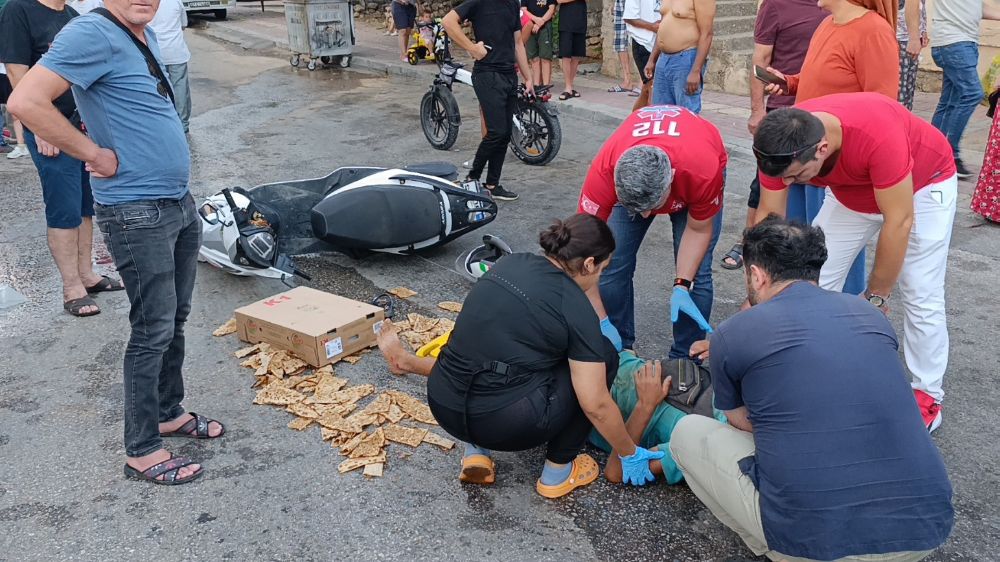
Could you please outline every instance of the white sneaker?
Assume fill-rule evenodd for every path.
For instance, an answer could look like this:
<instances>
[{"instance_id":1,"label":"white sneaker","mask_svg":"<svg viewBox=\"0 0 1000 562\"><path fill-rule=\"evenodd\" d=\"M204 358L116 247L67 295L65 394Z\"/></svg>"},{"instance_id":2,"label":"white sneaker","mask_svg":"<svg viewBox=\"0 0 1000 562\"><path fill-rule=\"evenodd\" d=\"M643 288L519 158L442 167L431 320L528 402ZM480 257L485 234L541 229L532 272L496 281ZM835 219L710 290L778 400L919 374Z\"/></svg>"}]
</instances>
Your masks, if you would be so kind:
<instances>
[{"instance_id":1,"label":"white sneaker","mask_svg":"<svg viewBox=\"0 0 1000 562\"><path fill-rule=\"evenodd\" d=\"M21 144L17 144L11 152L6 155L6 159L16 159L24 156L28 156L29 152L25 145Z\"/></svg>"}]
</instances>

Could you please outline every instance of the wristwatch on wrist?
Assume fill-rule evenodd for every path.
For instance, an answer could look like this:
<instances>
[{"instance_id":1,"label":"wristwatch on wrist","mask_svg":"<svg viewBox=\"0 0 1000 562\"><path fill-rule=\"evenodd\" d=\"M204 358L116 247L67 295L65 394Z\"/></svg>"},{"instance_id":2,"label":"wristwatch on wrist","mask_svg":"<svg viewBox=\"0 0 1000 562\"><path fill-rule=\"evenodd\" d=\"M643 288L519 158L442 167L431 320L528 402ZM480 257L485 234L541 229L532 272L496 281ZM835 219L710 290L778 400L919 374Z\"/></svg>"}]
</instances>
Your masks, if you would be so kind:
<instances>
[{"instance_id":1,"label":"wristwatch on wrist","mask_svg":"<svg viewBox=\"0 0 1000 562\"><path fill-rule=\"evenodd\" d=\"M874 306L878 308L882 308L886 303L889 297L885 297L875 294L871 293L870 291L866 290L864 294L866 300Z\"/></svg>"},{"instance_id":2,"label":"wristwatch on wrist","mask_svg":"<svg viewBox=\"0 0 1000 562\"><path fill-rule=\"evenodd\" d=\"M690 290L692 286L692 281L677 276L674 280L673 286L681 286L688 290Z\"/></svg>"}]
</instances>

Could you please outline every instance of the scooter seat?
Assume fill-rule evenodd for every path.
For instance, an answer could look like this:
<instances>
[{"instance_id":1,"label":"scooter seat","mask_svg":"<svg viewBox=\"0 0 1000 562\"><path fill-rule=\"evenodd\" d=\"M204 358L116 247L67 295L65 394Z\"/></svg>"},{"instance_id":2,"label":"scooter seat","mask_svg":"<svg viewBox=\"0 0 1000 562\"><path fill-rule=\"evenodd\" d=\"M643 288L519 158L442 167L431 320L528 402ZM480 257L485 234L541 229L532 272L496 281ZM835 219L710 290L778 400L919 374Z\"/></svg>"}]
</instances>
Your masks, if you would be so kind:
<instances>
[{"instance_id":1,"label":"scooter seat","mask_svg":"<svg viewBox=\"0 0 1000 562\"><path fill-rule=\"evenodd\" d=\"M404 167L403 169L410 172L422 174L437 177L451 181L457 180L458 170L453 164L446 162L428 162L409 165Z\"/></svg>"},{"instance_id":2,"label":"scooter seat","mask_svg":"<svg viewBox=\"0 0 1000 562\"><path fill-rule=\"evenodd\" d=\"M311 210L311 222L315 236L337 247L353 249L382 249L402 247L418 243L442 235L442 204L440 198L431 190L412 187L408 188L397 185L385 185L350 190L336 193L322 200Z\"/></svg>"}]
</instances>

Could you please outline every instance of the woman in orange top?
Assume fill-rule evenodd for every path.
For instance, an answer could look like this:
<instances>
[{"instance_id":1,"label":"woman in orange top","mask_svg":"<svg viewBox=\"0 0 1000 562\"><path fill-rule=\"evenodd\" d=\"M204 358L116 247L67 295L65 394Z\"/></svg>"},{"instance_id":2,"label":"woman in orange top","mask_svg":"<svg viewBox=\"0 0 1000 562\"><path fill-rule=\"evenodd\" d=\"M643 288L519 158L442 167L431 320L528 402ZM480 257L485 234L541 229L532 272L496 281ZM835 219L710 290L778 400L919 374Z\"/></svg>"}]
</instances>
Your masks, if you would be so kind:
<instances>
[{"instance_id":1,"label":"woman in orange top","mask_svg":"<svg viewBox=\"0 0 1000 562\"><path fill-rule=\"evenodd\" d=\"M776 84L768 85L764 90L770 94L784 93L795 95L798 103L814 98L836 93L879 92L893 99L898 99L899 80L898 46L894 31L898 7L896 0L861 0L854 2L847 0L819 0L818 5L831 13L815 31L799 74L786 76L771 68L767 69L787 81L787 90ZM825 189L809 185L793 185L790 190L786 214L789 219L812 223L826 196ZM866 286L865 273L865 257L863 249L852 266L842 291L861 295Z\"/></svg>"}]
</instances>

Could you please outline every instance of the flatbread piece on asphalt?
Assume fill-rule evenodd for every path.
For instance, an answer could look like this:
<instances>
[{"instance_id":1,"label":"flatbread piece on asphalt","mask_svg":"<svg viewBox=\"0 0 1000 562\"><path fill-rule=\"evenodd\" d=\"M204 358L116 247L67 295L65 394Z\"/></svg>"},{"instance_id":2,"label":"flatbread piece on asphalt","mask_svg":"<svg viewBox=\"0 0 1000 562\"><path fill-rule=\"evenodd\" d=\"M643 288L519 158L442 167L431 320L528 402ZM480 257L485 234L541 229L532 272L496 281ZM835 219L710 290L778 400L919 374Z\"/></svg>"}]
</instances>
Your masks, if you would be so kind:
<instances>
[{"instance_id":1,"label":"flatbread piece on asphalt","mask_svg":"<svg viewBox=\"0 0 1000 562\"><path fill-rule=\"evenodd\" d=\"M413 397L400 391L387 391L399 406L402 411L417 421L429 424L438 425L427 405Z\"/></svg>"},{"instance_id":2,"label":"flatbread piece on asphalt","mask_svg":"<svg viewBox=\"0 0 1000 562\"><path fill-rule=\"evenodd\" d=\"M397 287L386 291L389 293L399 298L408 299L412 297L417 295L418 293L408 288L404 287Z\"/></svg>"},{"instance_id":3,"label":"flatbread piece on asphalt","mask_svg":"<svg viewBox=\"0 0 1000 562\"><path fill-rule=\"evenodd\" d=\"M354 403L367 396L373 393L375 389L373 385L369 384L365 384L346 388L336 392L327 397L328 401L317 398L316 401L320 403Z\"/></svg>"},{"instance_id":4,"label":"flatbread piece on asphalt","mask_svg":"<svg viewBox=\"0 0 1000 562\"><path fill-rule=\"evenodd\" d=\"M373 463L364 466L363 475L367 477L382 477L383 475L384 463Z\"/></svg>"},{"instance_id":5,"label":"flatbread piece on asphalt","mask_svg":"<svg viewBox=\"0 0 1000 562\"><path fill-rule=\"evenodd\" d=\"M258 352L262 350L262 346L266 346L269 344L263 343L258 343L258 344L251 346L243 348L234 352L234 356L238 358L243 358L250 355Z\"/></svg>"},{"instance_id":6,"label":"flatbread piece on asphalt","mask_svg":"<svg viewBox=\"0 0 1000 562\"><path fill-rule=\"evenodd\" d=\"M347 456L356 448L360 445L362 441L366 438L367 434L363 433L358 433L353 437L346 443L340 446L340 450L341 454Z\"/></svg>"},{"instance_id":7,"label":"flatbread piece on asphalt","mask_svg":"<svg viewBox=\"0 0 1000 562\"><path fill-rule=\"evenodd\" d=\"M423 442L426 443L437 446L445 450L450 450L455 446L455 442L428 430L426 434L423 438Z\"/></svg>"},{"instance_id":8,"label":"flatbread piece on asphalt","mask_svg":"<svg viewBox=\"0 0 1000 562\"><path fill-rule=\"evenodd\" d=\"M360 411L369 414L387 414L393 403L391 398L387 393L383 392Z\"/></svg>"},{"instance_id":9,"label":"flatbread piece on asphalt","mask_svg":"<svg viewBox=\"0 0 1000 562\"><path fill-rule=\"evenodd\" d=\"M403 419L404 419L405 415L404 413L397 404L393 403L390 407L386 415L385 414L386 419L392 423L397 423Z\"/></svg>"},{"instance_id":10,"label":"flatbread piece on asphalt","mask_svg":"<svg viewBox=\"0 0 1000 562\"><path fill-rule=\"evenodd\" d=\"M462 304L457 302L451 301L446 301L438 303L438 307L442 309L447 311L456 313L461 312L462 308Z\"/></svg>"},{"instance_id":11,"label":"flatbread piece on asphalt","mask_svg":"<svg viewBox=\"0 0 1000 562\"><path fill-rule=\"evenodd\" d=\"M318 412L309 406L299 403L289 404L286 410L301 418L316 419L319 417Z\"/></svg>"},{"instance_id":12,"label":"flatbread piece on asphalt","mask_svg":"<svg viewBox=\"0 0 1000 562\"><path fill-rule=\"evenodd\" d=\"M289 428L297 431L301 431L309 427L315 420L301 417L297 417L287 424Z\"/></svg>"},{"instance_id":13,"label":"flatbread piece on asphalt","mask_svg":"<svg viewBox=\"0 0 1000 562\"><path fill-rule=\"evenodd\" d=\"M285 406L300 402L306 397L303 394L287 388L279 382L275 382L266 386L258 392L253 402L256 404L281 405Z\"/></svg>"},{"instance_id":14,"label":"flatbread piece on asphalt","mask_svg":"<svg viewBox=\"0 0 1000 562\"><path fill-rule=\"evenodd\" d=\"M362 360L362 355L358 353L343 357L340 359L352 365L356 364Z\"/></svg>"},{"instance_id":15,"label":"flatbread piece on asphalt","mask_svg":"<svg viewBox=\"0 0 1000 562\"><path fill-rule=\"evenodd\" d=\"M367 435L349 454L350 458L362 458L375 456L381 453L386 441L382 428L380 428L375 431Z\"/></svg>"},{"instance_id":16,"label":"flatbread piece on asphalt","mask_svg":"<svg viewBox=\"0 0 1000 562\"><path fill-rule=\"evenodd\" d=\"M235 318L230 318L227 322L215 329L212 333L213 336L219 337L228 335L237 332L237 327Z\"/></svg>"},{"instance_id":17,"label":"flatbread piece on asphalt","mask_svg":"<svg viewBox=\"0 0 1000 562\"><path fill-rule=\"evenodd\" d=\"M408 445L412 447L417 447L421 443L429 430L401 426L397 424L390 424L381 428L384 433L386 439L396 442Z\"/></svg>"},{"instance_id":18,"label":"flatbread piece on asphalt","mask_svg":"<svg viewBox=\"0 0 1000 562\"><path fill-rule=\"evenodd\" d=\"M386 457L384 453L372 457L352 459L348 459L342 462L338 467L338 472L342 474L370 464L385 463Z\"/></svg>"}]
</instances>

